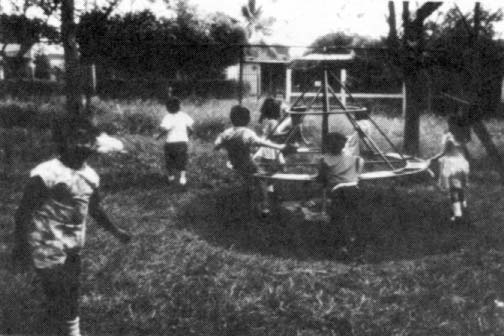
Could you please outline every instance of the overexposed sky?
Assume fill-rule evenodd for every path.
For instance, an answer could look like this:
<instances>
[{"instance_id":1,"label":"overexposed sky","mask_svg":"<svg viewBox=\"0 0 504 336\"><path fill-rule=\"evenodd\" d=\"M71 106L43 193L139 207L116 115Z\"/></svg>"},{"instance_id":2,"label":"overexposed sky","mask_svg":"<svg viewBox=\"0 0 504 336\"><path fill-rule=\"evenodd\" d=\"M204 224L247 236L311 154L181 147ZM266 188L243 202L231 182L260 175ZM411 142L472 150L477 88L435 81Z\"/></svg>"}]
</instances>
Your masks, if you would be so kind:
<instances>
[{"instance_id":1,"label":"overexposed sky","mask_svg":"<svg viewBox=\"0 0 504 336\"><path fill-rule=\"evenodd\" d=\"M276 18L273 34L267 40L271 43L280 43L288 45L300 45L305 46L310 44L318 37L328 33L341 31L352 34L356 34L376 38L388 35L388 26L386 20L388 13L388 1L382 0L256 0L257 5L262 7L264 16L271 16ZM228 14L241 20L241 6L247 3L247 0L189 0L190 4L195 5L201 14L206 14L218 11ZM152 3L147 0L123 0L122 10L140 9L147 7L154 9L157 13L162 14L165 7L161 1ZM456 1L444 1L444 4L428 19L439 20L442 14L456 3L464 13L473 9L475 1L463 0ZM483 8L497 10L504 7L502 0L488 0L481 2ZM402 1L395 1L398 25L401 23L401 17ZM410 1L410 9L412 13L423 1ZM500 35L504 38L504 23L500 22L496 27Z\"/></svg>"},{"instance_id":2,"label":"overexposed sky","mask_svg":"<svg viewBox=\"0 0 504 336\"><path fill-rule=\"evenodd\" d=\"M257 6L262 7L264 17L272 16L276 19L273 29L273 34L266 38L267 42L288 45L295 45L306 46L312 43L316 38L331 32L342 32L376 38L386 36L388 32L388 26L386 20L388 13L388 0L383 0L256 0ZM246 4L249 0L188 0L190 5L195 6L201 15L209 14L219 11L230 15L241 21L241 6ZM121 13L150 9L158 16L162 16L171 14L163 0L122 0L117 11ZM475 2L468 0L444 1L442 6L428 19L433 20L440 20L443 13L457 4L464 13L472 10ZM483 8L493 10L504 9L504 3L500 0L486 0L481 2ZM96 3L101 4L106 0L76 0L76 7L91 9ZM402 1L395 1L398 26L401 22ZM495 25L499 37L504 39L504 22ZM410 1L410 11L414 11L423 1ZM6 0L0 0L4 10L8 10L8 4ZM170 0L172 4L177 0Z\"/></svg>"}]
</instances>

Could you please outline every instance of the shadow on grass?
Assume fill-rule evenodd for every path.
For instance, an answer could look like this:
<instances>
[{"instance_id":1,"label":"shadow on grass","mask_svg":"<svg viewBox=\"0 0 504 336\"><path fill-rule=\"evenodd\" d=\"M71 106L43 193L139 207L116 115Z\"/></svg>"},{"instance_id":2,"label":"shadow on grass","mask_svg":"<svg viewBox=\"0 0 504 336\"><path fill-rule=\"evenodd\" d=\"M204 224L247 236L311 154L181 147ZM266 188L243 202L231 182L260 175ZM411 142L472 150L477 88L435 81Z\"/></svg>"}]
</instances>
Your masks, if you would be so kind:
<instances>
[{"instance_id":1,"label":"shadow on grass","mask_svg":"<svg viewBox=\"0 0 504 336\"><path fill-rule=\"evenodd\" d=\"M266 218L262 218L248 206L243 190L230 189L201 196L182 212L181 221L184 227L190 227L205 239L214 244L241 251L301 260L342 260L346 262L369 263L405 259L413 259L429 255L444 254L479 244L484 238L487 245L493 243L480 233L476 233L471 225L454 225L449 222L449 204L446 196L440 193L432 186L422 184L389 182L385 184L369 184L362 186L355 213L348 215L347 219L356 223L357 239L347 253L341 250L340 222L334 220L329 223L305 221L301 211L288 212L281 210ZM307 195L309 190L302 190Z\"/></svg>"}]
</instances>

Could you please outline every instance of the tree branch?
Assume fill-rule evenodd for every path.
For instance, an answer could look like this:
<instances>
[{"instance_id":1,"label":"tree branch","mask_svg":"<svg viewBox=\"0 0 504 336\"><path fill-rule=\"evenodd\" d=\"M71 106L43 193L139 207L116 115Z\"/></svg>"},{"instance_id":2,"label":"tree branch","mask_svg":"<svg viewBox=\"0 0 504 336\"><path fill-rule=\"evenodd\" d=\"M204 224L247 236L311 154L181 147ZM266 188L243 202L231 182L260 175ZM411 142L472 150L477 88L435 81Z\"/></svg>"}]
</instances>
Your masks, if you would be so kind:
<instances>
[{"instance_id":1,"label":"tree branch","mask_svg":"<svg viewBox=\"0 0 504 336\"><path fill-rule=\"evenodd\" d=\"M423 24L423 23L427 17L428 17L444 3L440 2L426 2L418 9L416 13L416 17L414 21L414 24Z\"/></svg>"}]
</instances>

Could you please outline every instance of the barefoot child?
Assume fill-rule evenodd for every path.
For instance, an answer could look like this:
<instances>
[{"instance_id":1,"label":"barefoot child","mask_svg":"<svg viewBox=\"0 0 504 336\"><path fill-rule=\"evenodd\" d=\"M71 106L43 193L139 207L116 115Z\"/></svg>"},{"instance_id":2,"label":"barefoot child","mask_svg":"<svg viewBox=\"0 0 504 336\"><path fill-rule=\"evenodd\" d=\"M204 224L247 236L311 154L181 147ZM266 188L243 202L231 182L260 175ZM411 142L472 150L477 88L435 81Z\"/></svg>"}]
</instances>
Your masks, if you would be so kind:
<instances>
[{"instance_id":1,"label":"barefoot child","mask_svg":"<svg viewBox=\"0 0 504 336\"><path fill-rule=\"evenodd\" d=\"M103 152L96 133L91 125L85 122L75 122L63 128L66 132L59 130L57 134L66 136L58 140L60 157L41 163L32 170L19 207L15 215L15 239L12 257L15 267L25 267L32 263L41 283L46 299L46 314L45 329L51 335L80 336L79 315L79 299L81 263L80 253L85 241L85 234L88 215L92 216L98 224L124 243L130 240L130 234L112 224L100 205L100 197L98 193L99 178L96 172L86 162L89 156L96 152ZM44 330L40 330L35 334L43 334Z\"/></svg>"},{"instance_id":2,"label":"barefoot child","mask_svg":"<svg viewBox=\"0 0 504 336\"><path fill-rule=\"evenodd\" d=\"M464 155L462 147L455 139L451 132L447 132L443 138L443 143L444 147L442 152L433 159L439 161L439 186L444 190L448 191L450 196L452 212L452 215L450 219L453 222L460 222L464 217L464 213L467 206L464 191L468 182L469 168L469 164Z\"/></svg>"},{"instance_id":3,"label":"barefoot child","mask_svg":"<svg viewBox=\"0 0 504 336\"><path fill-rule=\"evenodd\" d=\"M266 98L260 110L261 114L259 120L262 126L262 139L269 139L276 127L281 116L281 106L280 102L276 101L272 98ZM260 147L258 151L255 153L253 158L263 167L267 173L273 173L283 170L282 166L285 164L285 159L279 150L268 147ZM274 184L269 182L267 187L269 194L274 192Z\"/></svg>"},{"instance_id":4,"label":"barefoot child","mask_svg":"<svg viewBox=\"0 0 504 336\"><path fill-rule=\"evenodd\" d=\"M342 232L342 237L340 237L343 243L355 240L353 230L353 224L347 223L347 219L351 213L355 211L358 194L358 188L359 174L363 166L362 159L343 150L348 139L343 134L337 133L328 133L326 142L327 153L322 156L320 169L319 182L327 186L330 191L331 205L329 210L329 214L332 221L338 221Z\"/></svg>"},{"instance_id":5,"label":"barefoot child","mask_svg":"<svg viewBox=\"0 0 504 336\"><path fill-rule=\"evenodd\" d=\"M215 142L215 150L223 148L227 150L229 159L234 170L238 172L244 179L247 189L254 183L252 175L258 172L258 168L252 157L252 152L255 146L263 146L279 150L283 150L286 146L273 143L273 142L263 139L257 135L254 131L247 127L250 121L250 111L244 107L238 105L231 107L230 116L231 122L233 126L219 135ZM263 213L266 214L269 212L269 200L266 186L264 182L259 182L263 196Z\"/></svg>"},{"instance_id":6,"label":"barefoot child","mask_svg":"<svg viewBox=\"0 0 504 336\"><path fill-rule=\"evenodd\" d=\"M175 97L169 97L166 101L166 106L168 113L163 119L160 126L161 132L157 138L159 139L166 135L166 142L164 148L167 173L169 182L175 181L175 174L179 173L179 184L184 187L187 183L186 168L188 157L188 148L189 134L192 130L194 120L186 113L180 110L180 100Z\"/></svg>"}]
</instances>

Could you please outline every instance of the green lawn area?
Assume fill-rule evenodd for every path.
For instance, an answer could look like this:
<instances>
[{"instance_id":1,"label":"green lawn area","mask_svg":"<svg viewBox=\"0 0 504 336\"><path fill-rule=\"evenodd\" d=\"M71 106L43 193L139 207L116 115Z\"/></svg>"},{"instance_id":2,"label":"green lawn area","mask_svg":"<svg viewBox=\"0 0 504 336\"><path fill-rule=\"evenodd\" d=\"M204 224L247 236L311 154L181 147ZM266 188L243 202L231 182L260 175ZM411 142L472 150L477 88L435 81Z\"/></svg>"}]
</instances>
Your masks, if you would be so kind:
<instances>
[{"instance_id":1,"label":"green lawn area","mask_svg":"<svg viewBox=\"0 0 504 336\"><path fill-rule=\"evenodd\" d=\"M188 190L166 185L163 174L161 144L153 140L149 132L153 120L134 119L130 125L146 124L146 129L135 134L119 126L135 113L151 116L154 121L162 115L163 107L154 103L98 102L103 111L97 118L116 127L128 148L128 154L94 159L92 164L101 174L105 207L114 222L134 233L131 244L122 245L91 223L85 250L81 309L82 329L89 335L367 335L504 335L504 309L495 306L494 299L504 300L504 200L498 176L476 138L469 148L474 160L468 196L471 219L471 226L454 226L449 224L449 199L426 178L390 180L362 184L358 210L360 244L345 257L335 247L335 229L339 223L324 224L303 221L297 212L261 219L246 207L239 179L225 168L225 153L213 152L212 139L225 125L231 101L211 101L201 104L187 104L183 107L199 120L196 135L191 147ZM13 217L29 168L50 155L46 132L36 133L36 142L29 144L20 130L16 135L15 168L8 179L0 180L2 199L0 205L0 334L27 334L35 332L41 310L42 294L32 274L15 275L7 270ZM441 118L426 115L422 120L422 153L425 158L436 152L445 124ZM375 119L398 144L402 135L402 120L378 114ZM486 124L502 149L504 122L495 120ZM254 99L245 103L254 111L260 105Z\"/></svg>"}]
</instances>

